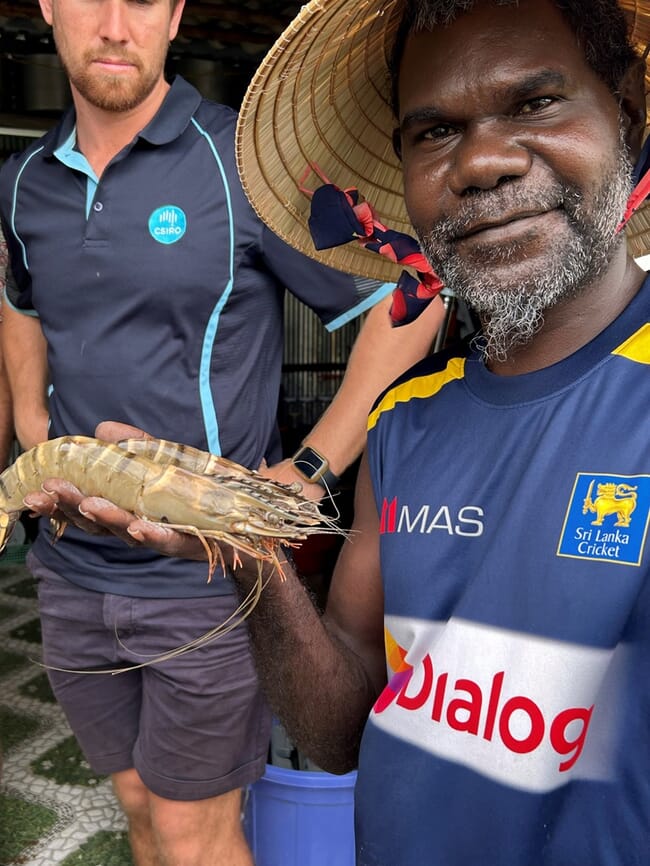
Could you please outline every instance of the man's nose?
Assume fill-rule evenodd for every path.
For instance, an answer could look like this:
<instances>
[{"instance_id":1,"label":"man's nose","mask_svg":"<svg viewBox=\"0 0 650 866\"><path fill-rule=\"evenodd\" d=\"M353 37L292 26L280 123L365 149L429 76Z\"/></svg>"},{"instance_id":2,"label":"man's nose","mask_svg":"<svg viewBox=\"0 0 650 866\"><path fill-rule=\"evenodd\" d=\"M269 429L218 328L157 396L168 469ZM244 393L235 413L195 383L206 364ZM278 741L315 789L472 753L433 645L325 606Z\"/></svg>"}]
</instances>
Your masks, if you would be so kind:
<instances>
[{"instance_id":1,"label":"man's nose","mask_svg":"<svg viewBox=\"0 0 650 866\"><path fill-rule=\"evenodd\" d=\"M122 0L104 0L99 5L98 11L100 34L101 38L108 42L119 43L127 42L129 38L128 31L127 4Z\"/></svg>"},{"instance_id":2,"label":"man's nose","mask_svg":"<svg viewBox=\"0 0 650 866\"><path fill-rule=\"evenodd\" d=\"M506 180L524 176L531 169L532 157L528 148L514 137L507 123L501 123L495 120L467 126L454 150L454 158L450 174L449 185L455 194L461 196L476 190L494 189Z\"/></svg>"}]
</instances>

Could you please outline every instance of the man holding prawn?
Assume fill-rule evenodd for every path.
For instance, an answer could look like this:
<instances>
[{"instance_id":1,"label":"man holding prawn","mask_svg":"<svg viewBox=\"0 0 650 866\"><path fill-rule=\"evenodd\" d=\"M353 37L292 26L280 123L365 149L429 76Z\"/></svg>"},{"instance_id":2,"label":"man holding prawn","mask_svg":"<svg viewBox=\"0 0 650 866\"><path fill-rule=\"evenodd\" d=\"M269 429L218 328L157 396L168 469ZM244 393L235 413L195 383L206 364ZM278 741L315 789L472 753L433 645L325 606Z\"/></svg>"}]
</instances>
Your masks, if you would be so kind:
<instances>
[{"instance_id":1,"label":"man holding prawn","mask_svg":"<svg viewBox=\"0 0 650 866\"><path fill-rule=\"evenodd\" d=\"M287 285L332 328L379 302L368 315L339 395L306 441L339 476L359 453L365 440L365 417L375 396L393 377L427 352L442 314L440 304L422 321L392 332L387 317L389 286L360 282L319 265L289 249L258 220L241 190L234 159L235 112L206 101L182 78L168 85L163 76L164 58L181 22L184 0L40 0L70 80L74 105L56 129L5 165L0 176L0 210L11 257L2 340L14 398L17 435L23 447L66 434L92 435L98 422L110 416L135 423L156 435L214 451L252 468L279 460L275 423L281 363L283 294ZM111 677L52 672L53 688L92 767L110 776L127 818L136 866L250 866L252 859L240 826L241 790L264 772L269 739L269 717L254 670L245 626L217 642L155 667ZM193 639L226 620L238 605L233 583L219 573L207 585L205 564L165 557L70 527L55 546L43 531L31 550L29 564L39 583L45 663L53 667L94 671L132 664ZM269 471L286 482L306 479L288 459ZM318 483L304 483L313 499L324 493Z\"/></svg>"},{"instance_id":2,"label":"man holding prawn","mask_svg":"<svg viewBox=\"0 0 650 866\"><path fill-rule=\"evenodd\" d=\"M311 44L334 46L346 69L321 96L367 96L382 83L381 69L363 78L364 64L391 46L397 134L408 213L434 269L481 314L482 332L476 343L425 360L397 380L375 404L357 489L354 536L341 550L324 617L320 619L288 562L284 583L274 573L248 623L266 693L299 746L324 768L340 773L358 765L356 824L358 866L643 866L650 848L650 551L650 448L647 400L650 315L650 288L619 232L645 127L644 67L628 41L626 25L650 20L649 4L604 0L412 0L402 5L318 0L304 10L303 27L288 32L284 48L309 62ZM171 555L202 556L196 542L60 488L60 504L73 516L76 507L116 531ZM615 506L622 486L636 495L626 526ZM345 115L350 137L364 142L366 116L356 125ZM245 590L256 570L247 562L236 578ZM591 489L612 507L596 513Z\"/></svg>"}]
</instances>

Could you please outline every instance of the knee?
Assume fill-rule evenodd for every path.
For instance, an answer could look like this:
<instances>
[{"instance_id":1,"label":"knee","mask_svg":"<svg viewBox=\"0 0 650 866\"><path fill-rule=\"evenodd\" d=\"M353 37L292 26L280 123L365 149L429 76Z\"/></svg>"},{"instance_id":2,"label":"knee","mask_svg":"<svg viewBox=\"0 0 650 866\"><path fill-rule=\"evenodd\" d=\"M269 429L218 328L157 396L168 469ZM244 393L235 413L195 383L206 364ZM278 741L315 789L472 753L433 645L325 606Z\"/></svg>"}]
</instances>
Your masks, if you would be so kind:
<instances>
[{"instance_id":1,"label":"knee","mask_svg":"<svg viewBox=\"0 0 650 866\"><path fill-rule=\"evenodd\" d=\"M130 769L111 775L113 788L117 798L123 810L130 821L150 821L151 810L150 793L135 769Z\"/></svg>"},{"instance_id":2,"label":"knee","mask_svg":"<svg viewBox=\"0 0 650 866\"><path fill-rule=\"evenodd\" d=\"M215 797L197 801L169 801L151 794L152 806L152 830L159 850L166 854L173 852L170 862L189 863L227 863L231 866L253 866L241 825L241 791L237 790Z\"/></svg>"}]
</instances>

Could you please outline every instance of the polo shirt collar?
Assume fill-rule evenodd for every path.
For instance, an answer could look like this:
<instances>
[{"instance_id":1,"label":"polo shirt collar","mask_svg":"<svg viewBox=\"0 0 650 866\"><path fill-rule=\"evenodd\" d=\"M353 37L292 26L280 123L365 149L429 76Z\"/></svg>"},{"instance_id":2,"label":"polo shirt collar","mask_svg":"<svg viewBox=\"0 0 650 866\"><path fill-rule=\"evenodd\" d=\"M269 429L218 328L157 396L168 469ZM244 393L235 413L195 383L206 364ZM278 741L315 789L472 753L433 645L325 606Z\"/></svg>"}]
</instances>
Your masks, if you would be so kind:
<instances>
[{"instance_id":1,"label":"polo shirt collar","mask_svg":"<svg viewBox=\"0 0 650 866\"><path fill-rule=\"evenodd\" d=\"M202 100L201 94L181 76L176 76L159 109L147 126L136 136L154 145L163 145L173 141L185 132L191 121L192 117ZM76 123L76 114L73 105L64 114L55 132L44 145L44 156L53 156L55 151L68 142L74 134Z\"/></svg>"},{"instance_id":2,"label":"polo shirt collar","mask_svg":"<svg viewBox=\"0 0 650 866\"><path fill-rule=\"evenodd\" d=\"M176 76L158 111L149 123L141 132L139 137L154 145L162 145L170 143L184 133L191 121L192 117L202 100L201 94L190 84L180 76Z\"/></svg>"},{"instance_id":3,"label":"polo shirt collar","mask_svg":"<svg viewBox=\"0 0 650 866\"><path fill-rule=\"evenodd\" d=\"M64 114L58 125L52 130L46 134L43 143L43 156L50 157L54 156L55 151L65 145L75 133L76 123L76 118L74 106L71 106Z\"/></svg>"}]
</instances>

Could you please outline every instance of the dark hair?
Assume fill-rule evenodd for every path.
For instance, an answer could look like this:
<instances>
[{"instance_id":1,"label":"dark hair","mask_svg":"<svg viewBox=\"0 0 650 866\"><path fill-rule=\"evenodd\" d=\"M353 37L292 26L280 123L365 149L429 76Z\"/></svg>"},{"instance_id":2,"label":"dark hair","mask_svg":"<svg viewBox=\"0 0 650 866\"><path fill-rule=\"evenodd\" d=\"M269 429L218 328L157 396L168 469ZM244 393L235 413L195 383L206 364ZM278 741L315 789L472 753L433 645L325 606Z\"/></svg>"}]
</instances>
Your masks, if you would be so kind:
<instances>
[{"instance_id":1,"label":"dark hair","mask_svg":"<svg viewBox=\"0 0 650 866\"><path fill-rule=\"evenodd\" d=\"M625 16L617 0L553 0L573 31L584 52L587 62L613 93L616 93L623 76L638 57L630 42ZM450 23L461 14L470 10L477 0L405 0L403 12L393 45L389 63L392 109L398 117L398 91L399 71L407 38L410 34ZM491 0L498 6L518 5L518 0Z\"/></svg>"}]
</instances>

